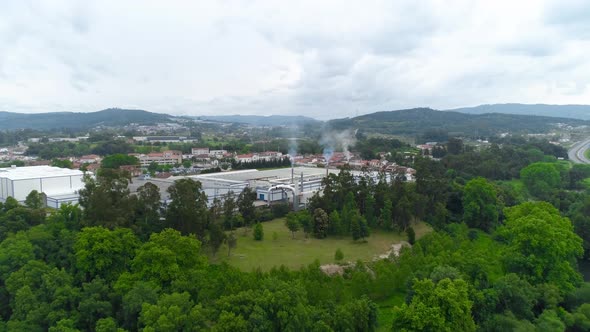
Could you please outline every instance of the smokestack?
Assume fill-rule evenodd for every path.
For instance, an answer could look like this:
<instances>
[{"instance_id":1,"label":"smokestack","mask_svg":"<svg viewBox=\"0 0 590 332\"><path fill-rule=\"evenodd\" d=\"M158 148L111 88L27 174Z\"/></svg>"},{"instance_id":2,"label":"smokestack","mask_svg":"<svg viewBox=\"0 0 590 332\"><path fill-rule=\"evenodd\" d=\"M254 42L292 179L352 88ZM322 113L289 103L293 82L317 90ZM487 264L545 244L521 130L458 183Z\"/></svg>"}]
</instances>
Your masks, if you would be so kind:
<instances>
[{"instance_id":1,"label":"smokestack","mask_svg":"<svg viewBox=\"0 0 590 332\"><path fill-rule=\"evenodd\" d=\"M300 192L302 196L303 190L303 172L301 172L300 183Z\"/></svg>"},{"instance_id":2,"label":"smokestack","mask_svg":"<svg viewBox=\"0 0 590 332\"><path fill-rule=\"evenodd\" d=\"M294 164L295 163L291 162L291 183L294 184Z\"/></svg>"}]
</instances>

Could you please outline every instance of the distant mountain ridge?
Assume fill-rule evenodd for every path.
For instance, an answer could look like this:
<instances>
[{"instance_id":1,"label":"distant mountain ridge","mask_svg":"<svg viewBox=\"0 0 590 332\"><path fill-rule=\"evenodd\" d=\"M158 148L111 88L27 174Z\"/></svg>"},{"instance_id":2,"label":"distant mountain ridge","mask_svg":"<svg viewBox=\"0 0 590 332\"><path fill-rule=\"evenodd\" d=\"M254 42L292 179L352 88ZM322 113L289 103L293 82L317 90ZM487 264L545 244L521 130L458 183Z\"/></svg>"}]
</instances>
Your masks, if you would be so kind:
<instances>
[{"instance_id":1,"label":"distant mountain ridge","mask_svg":"<svg viewBox=\"0 0 590 332\"><path fill-rule=\"evenodd\" d=\"M197 116L193 118L223 122L247 124L258 126L266 126L301 125L307 123L320 123L321 121L314 119L310 117L302 116L271 115L269 116L246 115L223 115L219 116Z\"/></svg>"},{"instance_id":2,"label":"distant mountain ridge","mask_svg":"<svg viewBox=\"0 0 590 332\"><path fill-rule=\"evenodd\" d=\"M552 117L569 118L586 120L590 120L590 105L560 105L538 104L529 104L507 103L505 104L491 104L481 105L473 107L469 107L450 109L445 111L451 111L470 114L501 113L509 114L530 115L547 116Z\"/></svg>"},{"instance_id":3,"label":"distant mountain ridge","mask_svg":"<svg viewBox=\"0 0 590 332\"><path fill-rule=\"evenodd\" d=\"M67 112L35 113L30 114L26 113L22 113L0 112L0 130L25 129L23 128L38 129L82 129L91 128L99 126L123 126L131 123L146 124L152 124L165 122L169 122L174 116L164 114L154 113L142 110L111 108L99 111L85 113Z\"/></svg>"},{"instance_id":4,"label":"distant mountain ridge","mask_svg":"<svg viewBox=\"0 0 590 332\"><path fill-rule=\"evenodd\" d=\"M565 123L573 126L584 125L589 125L590 121L567 118L540 116L495 113L477 114L469 114L452 111L440 111L427 108L415 108L403 110L378 112L350 118L331 120L327 123L329 127L336 130L353 129L358 129L368 133L377 133L395 135L420 135L429 131L444 131L455 135L476 136L494 135L505 132L520 133L538 133L545 132L553 127L557 123Z\"/></svg>"}]
</instances>

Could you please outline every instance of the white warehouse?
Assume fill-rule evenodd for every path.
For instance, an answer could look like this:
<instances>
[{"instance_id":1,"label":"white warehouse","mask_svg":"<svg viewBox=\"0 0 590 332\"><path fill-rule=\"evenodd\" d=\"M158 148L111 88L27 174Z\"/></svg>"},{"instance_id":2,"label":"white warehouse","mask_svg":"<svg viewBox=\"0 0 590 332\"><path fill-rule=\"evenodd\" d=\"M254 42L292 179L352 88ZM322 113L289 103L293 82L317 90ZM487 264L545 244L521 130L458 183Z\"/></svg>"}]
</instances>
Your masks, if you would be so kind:
<instances>
[{"instance_id":1,"label":"white warehouse","mask_svg":"<svg viewBox=\"0 0 590 332\"><path fill-rule=\"evenodd\" d=\"M83 178L84 174L82 171L48 166L39 166L17 167L13 167L7 168L0 168L0 202L4 202L8 197L12 197L22 203L31 191L36 190L45 194L47 198L47 207L58 208L61 204L68 203L77 203L79 198L78 191L84 187Z\"/></svg>"}]
</instances>

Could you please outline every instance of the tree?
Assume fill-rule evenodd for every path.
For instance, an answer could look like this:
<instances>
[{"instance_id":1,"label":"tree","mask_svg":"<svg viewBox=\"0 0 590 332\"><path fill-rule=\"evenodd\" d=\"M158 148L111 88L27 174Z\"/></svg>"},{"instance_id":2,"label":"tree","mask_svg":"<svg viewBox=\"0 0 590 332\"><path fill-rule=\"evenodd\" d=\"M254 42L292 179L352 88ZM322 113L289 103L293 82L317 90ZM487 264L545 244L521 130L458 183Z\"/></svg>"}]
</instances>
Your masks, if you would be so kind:
<instances>
[{"instance_id":1,"label":"tree","mask_svg":"<svg viewBox=\"0 0 590 332\"><path fill-rule=\"evenodd\" d=\"M329 233L333 235L339 235L343 234L342 225L341 219L339 214L338 211L334 210L329 216Z\"/></svg>"},{"instance_id":2,"label":"tree","mask_svg":"<svg viewBox=\"0 0 590 332\"><path fill-rule=\"evenodd\" d=\"M237 239L234 233L233 232L229 232L231 233L226 237L226 241L228 248L228 257L230 257L232 248L233 249L236 248L237 244Z\"/></svg>"},{"instance_id":3,"label":"tree","mask_svg":"<svg viewBox=\"0 0 590 332\"><path fill-rule=\"evenodd\" d=\"M504 255L504 262L507 270L518 274L534 285L545 283L552 283L563 292L571 291L582 279L577 269L576 259L583 255L582 239L574 233L572 224L569 219L561 216L558 210L548 203L544 202L528 202L505 209L506 220L505 225L498 230L498 234L507 240L508 246Z\"/></svg>"},{"instance_id":4,"label":"tree","mask_svg":"<svg viewBox=\"0 0 590 332\"><path fill-rule=\"evenodd\" d=\"M415 242L416 235L414 230L411 226L406 229L407 239L408 237L408 244L409 242L412 246Z\"/></svg>"},{"instance_id":5,"label":"tree","mask_svg":"<svg viewBox=\"0 0 590 332\"><path fill-rule=\"evenodd\" d=\"M229 230L233 230L236 225L236 214L237 206L235 198L233 191L229 191L225 196L223 202L223 221L225 229Z\"/></svg>"},{"instance_id":6,"label":"tree","mask_svg":"<svg viewBox=\"0 0 590 332\"><path fill-rule=\"evenodd\" d=\"M301 225L300 224L299 219L297 214L293 212L291 212L286 216L285 220L285 224L292 234L292 238L294 239L295 237L295 233L299 230Z\"/></svg>"},{"instance_id":7,"label":"tree","mask_svg":"<svg viewBox=\"0 0 590 332\"><path fill-rule=\"evenodd\" d=\"M147 303L143 304L139 320L145 331L160 331L164 332L185 331L198 331L206 328L207 317L201 305L194 305L188 292L181 293L163 294L156 304L151 304Z\"/></svg>"},{"instance_id":8,"label":"tree","mask_svg":"<svg viewBox=\"0 0 590 332\"><path fill-rule=\"evenodd\" d=\"M100 171L96 179L89 176L84 177L85 187L80 192L80 205L83 209L84 215L84 224L87 226L104 226L112 229L116 227L129 226L132 220L134 220L133 215L135 205L132 203L128 186L130 180L128 176L116 170L108 169Z\"/></svg>"},{"instance_id":9,"label":"tree","mask_svg":"<svg viewBox=\"0 0 590 332\"><path fill-rule=\"evenodd\" d=\"M137 251L131 263L131 275L127 275L123 274L117 283L122 283L127 278L137 281L151 281L165 288L171 285L174 281L185 280L191 275L192 271L203 268L207 266L207 260L205 256L201 255L201 242L192 236L182 236L180 232L173 229L166 229L161 232L152 234L148 242L142 244Z\"/></svg>"},{"instance_id":10,"label":"tree","mask_svg":"<svg viewBox=\"0 0 590 332\"><path fill-rule=\"evenodd\" d=\"M335 253L334 259L336 260L334 261L340 262L344 257L344 255L340 248L338 248Z\"/></svg>"},{"instance_id":11,"label":"tree","mask_svg":"<svg viewBox=\"0 0 590 332\"><path fill-rule=\"evenodd\" d=\"M256 219L256 214L254 204L255 199L256 201L256 192L249 187L245 187L238 197L237 201L238 209L244 220L246 227L248 227L254 223Z\"/></svg>"},{"instance_id":12,"label":"tree","mask_svg":"<svg viewBox=\"0 0 590 332\"><path fill-rule=\"evenodd\" d=\"M317 238L321 239L326 237L328 232L329 226L329 218L325 211L320 208L318 208L314 210L313 218L314 224L314 236Z\"/></svg>"},{"instance_id":13,"label":"tree","mask_svg":"<svg viewBox=\"0 0 590 332\"><path fill-rule=\"evenodd\" d=\"M414 296L409 304L404 304L400 307L395 307L392 329L398 331L475 331L476 327L471 314L471 309L473 304L469 299L468 284L461 279L452 280L448 279L444 279L435 284L431 279L424 279L422 280L415 280L413 286Z\"/></svg>"},{"instance_id":14,"label":"tree","mask_svg":"<svg viewBox=\"0 0 590 332\"><path fill-rule=\"evenodd\" d=\"M76 260L76 265L82 273L86 274L86 280L90 280L97 276L109 281L115 280L123 271L127 270L136 248L139 246L139 242L130 229L118 228L112 231L102 227L90 227L82 229L74 245Z\"/></svg>"},{"instance_id":15,"label":"tree","mask_svg":"<svg viewBox=\"0 0 590 332\"><path fill-rule=\"evenodd\" d=\"M574 164L569 171L569 189L578 189L583 186L579 183L583 180L590 177L590 165L582 164Z\"/></svg>"},{"instance_id":16,"label":"tree","mask_svg":"<svg viewBox=\"0 0 590 332\"><path fill-rule=\"evenodd\" d=\"M226 235L221 225L217 222L212 222L209 227L209 240L208 242L210 246L213 251L214 256L215 255L225 240L226 239Z\"/></svg>"},{"instance_id":17,"label":"tree","mask_svg":"<svg viewBox=\"0 0 590 332\"><path fill-rule=\"evenodd\" d=\"M375 198L374 196L369 194L366 199L365 206L365 210L364 215L370 227L375 227L377 223L377 219L375 215L375 211L374 211L376 203Z\"/></svg>"},{"instance_id":18,"label":"tree","mask_svg":"<svg viewBox=\"0 0 590 332\"><path fill-rule=\"evenodd\" d=\"M33 209L39 209L43 208L45 204L44 205L43 195L36 190L32 190L27 196L25 200L25 204L28 208Z\"/></svg>"},{"instance_id":19,"label":"tree","mask_svg":"<svg viewBox=\"0 0 590 332\"><path fill-rule=\"evenodd\" d=\"M184 234L182 235L194 234L201 240L205 238L208 218L207 198L199 181L195 181L189 178L176 180L173 185L168 188L168 192L170 195L171 202L168 207L166 215L166 221L168 225Z\"/></svg>"},{"instance_id":20,"label":"tree","mask_svg":"<svg viewBox=\"0 0 590 332\"><path fill-rule=\"evenodd\" d=\"M151 182L148 182L137 189L137 200L135 212L136 223L137 231L140 237L144 239L148 239L150 234L159 232L165 227L160 219L161 201L159 188Z\"/></svg>"},{"instance_id":21,"label":"tree","mask_svg":"<svg viewBox=\"0 0 590 332\"><path fill-rule=\"evenodd\" d=\"M122 166L127 165L139 165L139 158L125 154L118 153L116 154L108 155L102 159L101 163L101 167L104 168L114 169L118 169Z\"/></svg>"},{"instance_id":22,"label":"tree","mask_svg":"<svg viewBox=\"0 0 590 332\"><path fill-rule=\"evenodd\" d=\"M452 137L453 138L449 138L447 145L447 152L450 154L459 154L463 152L463 142L462 140L458 138Z\"/></svg>"},{"instance_id":23,"label":"tree","mask_svg":"<svg viewBox=\"0 0 590 332\"><path fill-rule=\"evenodd\" d=\"M480 177L471 180L465 185L463 198L464 214L463 218L469 227L481 229L488 232L492 230L497 225L498 221L497 194L494 186L485 179Z\"/></svg>"},{"instance_id":24,"label":"tree","mask_svg":"<svg viewBox=\"0 0 590 332\"><path fill-rule=\"evenodd\" d=\"M51 166L62 168L66 168L70 169L73 168L73 162L67 159L62 159L54 158L51 163Z\"/></svg>"},{"instance_id":25,"label":"tree","mask_svg":"<svg viewBox=\"0 0 590 332\"><path fill-rule=\"evenodd\" d=\"M366 220L363 216L358 216L360 229L360 238L363 239L367 237L369 237L370 233L367 221Z\"/></svg>"},{"instance_id":26,"label":"tree","mask_svg":"<svg viewBox=\"0 0 590 332\"><path fill-rule=\"evenodd\" d=\"M391 229L393 225L393 217L392 204L391 200L387 199L384 203L380 213L380 221L381 227Z\"/></svg>"},{"instance_id":27,"label":"tree","mask_svg":"<svg viewBox=\"0 0 590 332\"><path fill-rule=\"evenodd\" d=\"M255 224L253 234L254 240L258 241L262 241L264 236L264 233L262 224L259 222Z\"/></svg>"},{"instance_id":28,"label":"tree","mask_svg":"<svg viewBox=\"0 0 590 332\"><path fill-rule=\"evenodd\" d=\"M518 319L532 319L534 315L532 310L537 301L538 294L534 287L514 273L509 273L497 280L494 285L493 289L497 299L496 311L500 312L511 311Z\"/></svg>"},{"instance_id":29,"label":"tree","mask_svg":"<svg viewBox=\"0 0 590 332\"><path fill-rule=\"evenodd\" d=\"M560 174L554 164L543 162L538 162L529 165L521 170L520 175L523 182L531 194L540 198L548 198L551 192L557 189L561 186L561 179Z\"/></svg>"},{"instance_id":30,"label":"tree","mask_svg":"<svg viewBox=\"0 0 590 332\"><path fill-rule=\"evenodd\" d=\"M355 241L362 238L361 222L360 217L361 216L355 216L352 218L350 230L351 228L351 234L354 241Z\"/></svg>"},{"instance_id":31,"label":"tree","mask_svg":"<svg viewBox=\"0 0 590 332\"><path fill-rule=\"evenodd\" d=\"M312 216L308 210L302 210L297 213L298 219L302 229L305 235L305 237L307 237L312 233L314 224L313 225L313 220Z\"/></svg>"}]
</instances>

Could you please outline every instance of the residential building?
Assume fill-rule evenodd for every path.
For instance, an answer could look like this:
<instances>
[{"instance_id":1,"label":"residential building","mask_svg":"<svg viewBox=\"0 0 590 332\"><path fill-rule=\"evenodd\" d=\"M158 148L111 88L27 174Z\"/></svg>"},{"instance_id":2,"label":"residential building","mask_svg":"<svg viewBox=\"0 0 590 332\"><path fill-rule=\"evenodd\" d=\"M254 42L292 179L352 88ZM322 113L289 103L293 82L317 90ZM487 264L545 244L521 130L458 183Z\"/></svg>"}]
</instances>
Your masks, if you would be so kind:
<instances>
[{"instance_id":1,"label":"residential building","mask_svg":"<svg viewBox=\"0 0 590 332\"><path fill-rule=\"evenodd\" d=\"M173 165L182 163L182 152L174 150L168 150L161 152L154 152L147 154L138 154L140 155L133 154L139 159L141 167L146 167L155 162L160 165Z\"/></svg>"},{"instance_id":2,"label":"residential building","mask_svg":"<svg viewBox=\"0 0 590 332\"><path fill-rule=\"evenodd\" d=\"M86 163L89 164L97 163L101 161L101 157L97 155L93 154L89 155L86 155L79 158L78 161L79 163L84 164Z\"/></svg>"},{"instance_id":3,"label":"residential building","mask_svg":"<svg viewBox=\"0 0 590 332\"><path fill-rule=\"evenodd\" d=\"M205 147L198 147L196 148L192 148L191 150L191 154L194 155L204 155L204 154L208 155L210 152L209 148Z\"/></svg>"}]
</instances>

